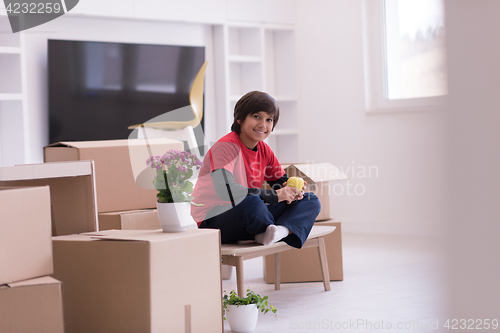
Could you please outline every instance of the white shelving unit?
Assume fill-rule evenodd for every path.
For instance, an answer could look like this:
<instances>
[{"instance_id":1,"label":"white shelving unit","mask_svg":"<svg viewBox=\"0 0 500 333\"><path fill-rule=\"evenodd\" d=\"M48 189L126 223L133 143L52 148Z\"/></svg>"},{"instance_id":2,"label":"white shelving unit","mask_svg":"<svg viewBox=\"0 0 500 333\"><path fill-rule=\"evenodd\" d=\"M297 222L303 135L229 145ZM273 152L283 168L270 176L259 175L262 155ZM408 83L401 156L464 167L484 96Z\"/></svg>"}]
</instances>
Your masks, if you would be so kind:
<instances>
[{"instance_id":1,"label":"white shelving unit","mask_svg":"<svg viewBox=\"0 0 500 333\"><path fill-rule=\"evenodd\" d=\"M128 5L117 11L116 5L120 0L82 0L62 21L73 20L72 26L69 22L60 24L69 31L59 31L58 35L66 39L101 40L101 35L96 35L95 31L85 32L80 27L80 20L96 23L100 27L105 20L113 20L113 24L124 26L124 19L139 31L145 31L144 24L151 24L151 29L166 22L179 28L179 35L195 36L197 24L210 25L215 33L207 39L214 48L214 58L210 59L215 66L215 120L211 122L217 137L224 135L230 130L235 102L245 93L252 90L260 90L268 92L279 102L281 115L277 128L267 140L282 163L301 161L301 151L297 153L300 134L298 117L299 111L296 87L295 58L294 7L289 0L258 0L258 4L241 0L216 0L212 1L192 0L181 2L154 0L147 0L157 6L155 11L144 9L140 0L125 0ZM41 141L46 132L46 124L42 122L46 111L43 72L38 60L43 58L45 52L39 38L33 38L34 35L20 33L12 34L5 10L0 4L0 166L38 162ZM121 41L129 41L128 37L105 34ZM271 10L257 10L263 6ZM132 42L137 37L130 37Z\"/></svg>"},{"instance_id":2,"label":"white shelving unit","mask_svg":"<svg viewBox=\"0 0 500 333\"><path fill-rule=\"evenodd\" d=\"M216 57L218 61L216 65L218 76L216 80L219 87L223 87L224 95L218 102L218 106L222 109L218 116L221 125L216 134L220 137L229 131L233 118L234 107L239 98L246 93L253 90L265 91L275 98L280 107L280 118L276 128L267 140L280 161L286 163L300 161L299 140L300 136L299 121L295 57L295 39L293 26L274 26L263 24L229 23L215 28L215 50L220 50Z\"/></svg>"},{"instance_id":3,"label":"white shelving unit","mask_svg":"<svg viewBox=\"0 0 500 333\"><path fill-rule=\"evenodd\" d=\"M0 166L20 164L26 163L26 134L27 122L25 97L24 93L25 91L23 79L25 76L23 65L24 58L22 54L23 40L23 35L19 33L12 34L9 22L8 17L4 15L0 15Z\"/></svg>"}]
</instances>

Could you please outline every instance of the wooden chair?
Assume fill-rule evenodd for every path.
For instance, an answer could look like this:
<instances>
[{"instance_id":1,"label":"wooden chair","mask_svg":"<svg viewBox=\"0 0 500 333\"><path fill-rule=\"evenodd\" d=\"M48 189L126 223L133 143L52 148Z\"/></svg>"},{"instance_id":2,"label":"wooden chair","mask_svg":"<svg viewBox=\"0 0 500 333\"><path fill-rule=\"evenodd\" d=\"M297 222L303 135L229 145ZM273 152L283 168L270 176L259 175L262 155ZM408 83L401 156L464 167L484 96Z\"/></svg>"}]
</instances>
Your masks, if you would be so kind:
<instances>
[{"instance_id":1,"label":"wooden chair","mask_svg":"<svg viewBox=\"0 0 500 333\"><path fill-rule=\"evenodd\" d=\"M249 259L271 254L275 254L275 290L280 290L280 253L293 248L284 242L279 242L266 246L253 242L245 244L221 244L221 256L223 265L236 266L237 292L240 297L245 297L244 275L243 268L243 261ZM336 227L328 226L313 226L308 238L302 248L313 247L317 247L320 260L325 291L330 291L330 279L324 239L324 236L334 231Z\"/></svg>"},{"instance_id":2,"label":"wooden chair","mask_svg":"<svg viewBox=\"0 0 500 333\"><path fill-rule=\"evenodd\" d=\"M154 118L142 124L130 125L128 129L138 130L137 135L138 138L143 138L166 137L187 142L191 151L200 157L198 146L194 132L194 128L199 125L203 116L204 105L203 100L204 81L206 68L208 59L201 67L192 84L189 95L190 106L172 111L163 115ZM174 117L179 113L193 113L193 119L186 121L176 121L170 120L170 114Z\"/></svg>"}]
</instances>

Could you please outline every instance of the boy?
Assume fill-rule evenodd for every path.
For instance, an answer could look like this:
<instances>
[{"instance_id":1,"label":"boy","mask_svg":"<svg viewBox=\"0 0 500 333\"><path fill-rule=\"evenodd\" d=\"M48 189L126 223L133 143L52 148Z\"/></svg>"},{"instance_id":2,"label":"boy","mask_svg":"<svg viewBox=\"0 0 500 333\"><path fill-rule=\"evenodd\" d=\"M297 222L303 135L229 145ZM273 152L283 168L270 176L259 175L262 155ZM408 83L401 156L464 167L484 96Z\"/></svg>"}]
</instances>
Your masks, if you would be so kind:
<instances>
[{"instance_id":1,"label":"boy","mask_svg":"<svg viewBox=\"0 0 500 333\"><path fill-rule=\"evenodd\" d=\"M270 147L263 141L269 136L279 120L279 109L274 99L266 93L258 91L252 91L243 96L236 104L234 112L234 120L230 133L220 139L209 151L205 157L203 166L193 193L194 202L204 206L192 206L192 215L199 228L210 228L221 229L221 243L235 243L241 240L251 240L266 245L282 240L292 247L301 248L309 233L320 210L320 202L314 193L305 193L295 188L286 186L288 178ZM260 189L264 180L271 186L271 190Z\"/></svg>"}]
</instances>

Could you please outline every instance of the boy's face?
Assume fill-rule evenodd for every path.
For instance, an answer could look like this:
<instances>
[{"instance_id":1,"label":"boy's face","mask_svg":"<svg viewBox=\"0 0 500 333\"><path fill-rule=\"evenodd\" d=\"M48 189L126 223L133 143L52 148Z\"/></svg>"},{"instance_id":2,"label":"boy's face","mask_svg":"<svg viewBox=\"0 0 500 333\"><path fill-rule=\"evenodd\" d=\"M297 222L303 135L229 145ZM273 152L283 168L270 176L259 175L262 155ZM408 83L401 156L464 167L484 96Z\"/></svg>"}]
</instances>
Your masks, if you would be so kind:
<instances>
[{"instance_id":1,"label":"boy's face","mask_svg":"<svg viewBox=\"0 0 500 333\"><path fill-rule=\"evenodd\" d=\"M272 116L263 111L261 111L247 116L245 120L242 123L239 119L238 122L240 125L241 132L239 136L241 140L247 147L252 149L256 146L258 142L265 140L270 134L272 130L274 120Z\"/></svg>"}]
</instances>

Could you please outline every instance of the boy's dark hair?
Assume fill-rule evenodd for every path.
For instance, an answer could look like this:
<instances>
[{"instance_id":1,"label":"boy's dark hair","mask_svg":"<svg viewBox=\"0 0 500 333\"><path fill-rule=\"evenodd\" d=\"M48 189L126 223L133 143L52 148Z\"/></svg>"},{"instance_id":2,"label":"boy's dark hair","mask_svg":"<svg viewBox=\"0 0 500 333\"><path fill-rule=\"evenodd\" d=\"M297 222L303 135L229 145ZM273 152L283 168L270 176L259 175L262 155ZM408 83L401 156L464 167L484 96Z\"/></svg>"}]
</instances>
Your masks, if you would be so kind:
<instances>
[{"instance_id":1,"label":"boy's dark hair","mask_svg":"<svg viewBox=\"0 0 500 333\"><path fill-rule=\"evenodd\" d=\"M264 92L258 91L251 91L239 99L235 106L234 113L234 120L230 130L239 134L241 133L241 129L240 125L237 120L244 122L248 115L251 115L263 111L273 117L273 125L272 130L274 130L279 118L279 108L275 101L273 97L268 94Z\"/></svg>"}]
</instances>

